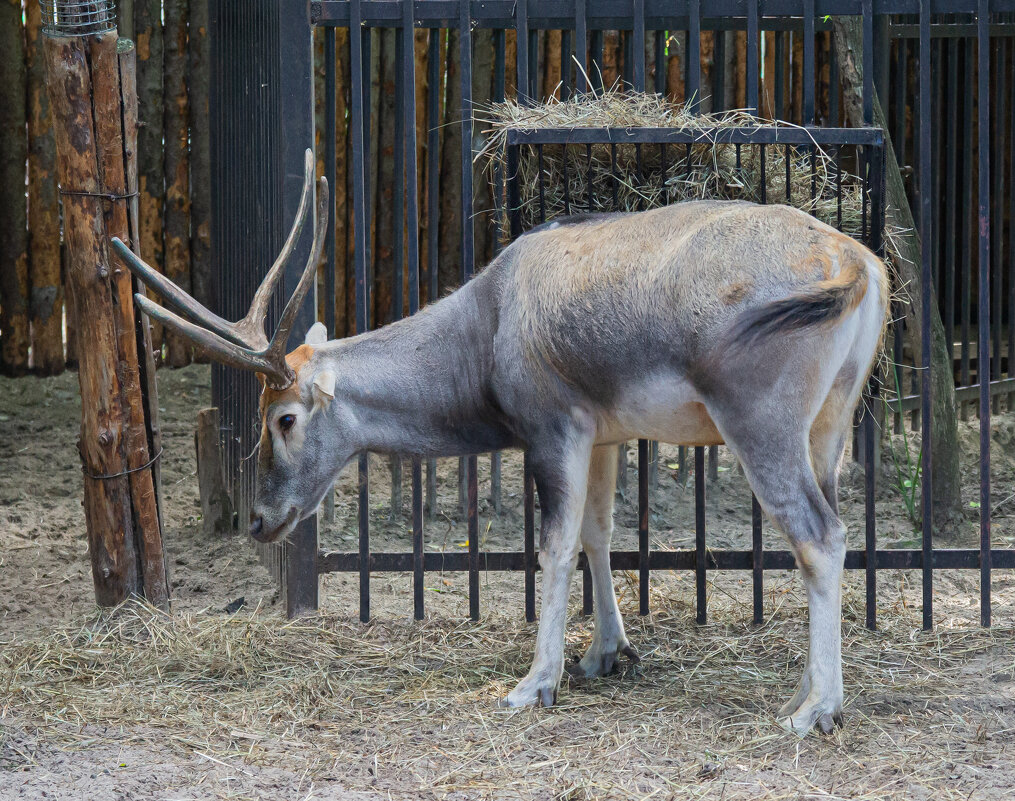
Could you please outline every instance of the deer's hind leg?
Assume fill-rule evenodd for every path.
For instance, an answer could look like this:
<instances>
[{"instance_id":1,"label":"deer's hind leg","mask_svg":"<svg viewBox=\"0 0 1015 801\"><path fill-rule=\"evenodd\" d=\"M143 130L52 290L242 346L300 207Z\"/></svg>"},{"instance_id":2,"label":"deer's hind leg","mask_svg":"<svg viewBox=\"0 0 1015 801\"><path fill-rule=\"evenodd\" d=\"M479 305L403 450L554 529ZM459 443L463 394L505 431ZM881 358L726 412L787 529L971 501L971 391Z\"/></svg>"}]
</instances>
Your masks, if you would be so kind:
<instances>
[{"instance_id":1,"label":"deer's hind leg","mask_svg":"<svg viewBox=\"0 0 1015 801\"><path fill-rule=\"evenodd\" d=\"M726 442L740 460L759 502L778 528L784 533L794 554L807 591L809 611L809 642L807 663L794 695L777 713L785 725L802 735L815 726L827 732L841 719L843 696L841 665L841 580L845 550L845 529L818 482L811 459L808 434L816 412L780 404L761 407L720 403L718 409L709 409Z\"/></svg>"},{"instance_id":2,"label":"deer's hind leg","mask_svg":"<svg viewBox=\"0 0 1015 801\"><path fill-rule=\"evenodd\" d=\"M595 622L592 643L580 663L567 666L569 671L574 676L604 676L614 671L619 655L627 656L633 663L641 660L628 641L616 598L610 564L610 546L613 529L613 511L617 472L617 445L594 447L590 463L587 494L580 534L582 547L587 557L593 585Z\"/></svg>"}]
</instances>

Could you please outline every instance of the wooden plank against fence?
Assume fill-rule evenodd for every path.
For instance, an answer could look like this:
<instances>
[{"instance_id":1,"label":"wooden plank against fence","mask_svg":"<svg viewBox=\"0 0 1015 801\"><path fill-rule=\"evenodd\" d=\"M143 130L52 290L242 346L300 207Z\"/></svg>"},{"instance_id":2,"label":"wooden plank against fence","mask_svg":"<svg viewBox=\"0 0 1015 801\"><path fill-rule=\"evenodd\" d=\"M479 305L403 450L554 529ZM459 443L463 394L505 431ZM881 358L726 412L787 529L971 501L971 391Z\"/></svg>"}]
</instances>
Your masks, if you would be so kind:
<instances>
[{"instance_id":1,"label":"wooden plank against fence","mask_svg":"<svg viewBox=\"0 0 1015 801\"><path fill-rule=\"evenodd\" d=\"M195 444L200 500L202 511L203 532L207 535L223 535L231 533L233 529L233 516L231 500L225 487L221 459L219 413L218 407L211 407L199 411L195 433Z\"/></svg>"},{"instance_id":2,"label":"wooden plank against fence","mask_svg":"<svg viewBox=\"0 0 1015 801\"><path fill-rule=\"evenodd\" d=\"M134 8L137 54L138 111L141 124L138 144L139 178L140 245L142 258L161 272L164 264L163 235L163 209L165 201L165 175L163 161L163 53L162 0L135 0ZM160 363L163 340L162 325L152 322L152 346Z\"/></svg>"},{"instance_id":3,"label":"wooden plank against fence","mask_svg":"<svg viewBox=\"0 0 1015 801\"><path fill-rule=\"evenodd\" d=\"M51 375L62 372L65 366L63 338L63 314L64 296L61 275L61 248L59 206L56 177L56 159L52 120L46 88L45 63L40 45L41 21L41 5L37 2L27 2L25 7L28 80L28 200L30 312L33 369L38 375Z\"/></svg>"},{"instance_id":4,"label":"wooden plank against fence","mask_svg":"<svg viewBox=\"0 0 1015 801\"><path fill-rule=\"evenodd\" d=\"M23 375L29 367L28 266L28 238L25 184L25 167L27 159L26 110L27 82L24 31L20 1L0 0L0 371L10 375Z\"/></svg>"}]
</instances>

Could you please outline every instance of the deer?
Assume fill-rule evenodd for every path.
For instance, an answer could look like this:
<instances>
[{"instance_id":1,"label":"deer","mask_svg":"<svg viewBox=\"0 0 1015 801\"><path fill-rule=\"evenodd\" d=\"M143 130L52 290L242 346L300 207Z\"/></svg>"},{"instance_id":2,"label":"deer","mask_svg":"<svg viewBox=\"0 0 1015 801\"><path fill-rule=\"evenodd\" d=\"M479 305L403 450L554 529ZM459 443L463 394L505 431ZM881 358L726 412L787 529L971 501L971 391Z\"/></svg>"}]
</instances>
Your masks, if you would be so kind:
<instances>
[{"instance_id":1,"label":"deer","mask_svg":"<svg viewBox=\"0 0 1015 801\"><path fill-rule=\"evenodd\" d=\"M776 716L781 724L801 735L842 725L841 584L847 537L836 506L839 464L854 412L882 341L889 297L886 267L867 247L798 209L736 201L689 201L644 211L556 219L518 237L472 280L408 318L356 336L328 342L321 323L313 325L304 343L285 354L294 318L316 276L327 226L327 180L320 178L313 245L300 279L269 341L263 329L267 304L311 213L315 165L308 149L302 198L292 228L243 319L234 324L212 313L114 238L113 247L138 280L162 297L162 307L140 292L134 298L141 312L187 337L218 361L259 374L261 386L256 488L248 533L260 543L282 540L317 508L345 465L365 450L427 459L518 448L528 451L540 501L541 608L531 668L499 704L510 708L556 704L565 666L564 643L568 596L580 549L585 551L593 583L594 629L587 653L569 669L575 676L603 676L616 670L621 657L639 662L620 615L610 564L618 443L641 437L682 446L727 445L739 463L763 510L787 540L805 586L809 613L807 660L795 691Z\"/></svg>"}]
</instances>

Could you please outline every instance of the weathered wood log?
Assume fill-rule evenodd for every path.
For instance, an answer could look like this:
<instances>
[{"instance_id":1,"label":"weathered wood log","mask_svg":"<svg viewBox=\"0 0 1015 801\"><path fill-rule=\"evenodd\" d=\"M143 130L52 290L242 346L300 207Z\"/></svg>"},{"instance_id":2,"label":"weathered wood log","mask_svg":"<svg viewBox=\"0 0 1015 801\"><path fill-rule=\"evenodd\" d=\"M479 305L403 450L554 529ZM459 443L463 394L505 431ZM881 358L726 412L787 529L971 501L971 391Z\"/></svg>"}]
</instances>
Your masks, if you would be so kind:
<instances>
[{"instance_id":1,"label":"weathered wood log","mask_svg":"<svg viewBox=\"0 0 1015 801\"><path fill-rule=\"evenodd\" d=\"M65 366L63 335L63 312L64 298L61 270L61 249L59 203L56 176L56 156L52 120L46 88L45 64L40 43L41 25L41 6L36 2L28 2L25 7L28 80L28 202L30 313L33 370L40 375L52 375L62 372Z\"/></svg>"},{"instance_id":2,"label":"weathered wood log","mask_svg":"<svg viewBox=\"0 0 1015 801\"><path fill-rule=\"evenodd\" d=\"M30 334L29 327L28 240L25 170L27 155L26 122L27 75L24 32L21 5L17 0L0 0L0 222L0 344L0 371L9 375L21 375L28 371Z\"/></svg>"},{"instance_id":3,"label":"weathered wood log","mask_svg":"<svg viewBox=\"0 0 1015 801\"><path fill-rule=\"evenodd\" d=\"M211 217L211 188L209 95L210 87L211 43L208 32L209 20L209 0L190 0L189 7L187 88L190 135L190 245L192 294L201 304L209 308L217 308L212 296L211 251L210 227ZM198 350L194 358L202 358Z\"/></svg>"},{"instance_id":4,"label":"weathered wood log","mask_svg":"<svg viewBox=\"0 0 1015 801\"><path fill-rule=\"evenodd\" d=\"M349 209L347 192L336 191L334 200L335 216L335 337L341 337L353 334L355 330L355 316L351 305L354 300L354 292L349 292L351 273L349 255ZM347 160L344 156L349 145L349 132L347 116L349 100L349 29L340 28L335 31L336 43L335 86L336 122L335 138L336 170L334 181L336 187L345 187L347 180Z\"/></svg>"},{"instance_id":5,"label":"weathered wood log","mask_svg":"<svg viewBox=\"0 0 1015 801\"><path fill-rule=\"evenodd\" d=\"M203 530L206 535L225 535L233 532L233 513L231 500L225 486L221 457L219 411L216 406L198 411L195 435L195 448L200 500L201 505Z\"/></svg>"},{"instance_id":6,"label":"weathered wood log","mask_svg":"<svg viewBox=\"0 0 1015 801\"><path fill-rule=\"evenodd\" d=\"M91 37L44 37L44 46L57 149L57 165L64 202L64 234L67 250L67 285L74 298L73 309L80 340L89 344L79 349L79 380L82 397L82 424L79 448L84 466L85 513L96 598L101 605L113 605L132 595L144 595L153 605L167 605L168 594L154 466L161 452L153 451L145 408L158 400L142 391L137 344L145 331L135 314L132 297L134 286L129 271L111 257L107 239L115 235L129 242L127 164L133 153L133 130L124 139L124 124L136 125L135 111L124 113L120 70L133 71L132 53L127 54L121 66L115 32ZM128 98L133 90L128 79Z\"/></svg>"},{"instance_id":7,"label":"weathered wood log","mask_svg":"<svg viewBox=\"0 0 1015 801\"><path fill-rule=\"evenodd\" d=\"M164 115L163 90L163 53L162 0L135 0L134 9L137 55L138 112L140 121L138 157L139 163L139 177L140 245L142 259L160 271L164 270L163 213L165 198L165 174L163 161ZM152 322L152 345L160 364L163 342L162 325Z\"/></svg>"},{"instance_id":8,"label":"weathered wood log","mask_svg":"<svg viewBox=\"0 0 1015 801\"><path fill-rule=\"evenodd\" d=\"M187 88L187 19L189 12L189 0L165 0L163 42L164 118L164 167L166 182L163 226L165 269L166 275L187 292L191 292L190 235L189 127L188 93ZM172 331L165 331L166 363L174 369L191 363L193 348L189 341Z\"/></svg>"},{"instance_id":9,"label":"weathered wood log","mask_svg":"<svg viewBox=\"0 0 1015 801\"><path fill-rule=\"evenodd\" d=\"M948 534L954 531L956 518L962 507L960 466L961 452L958 437L953 367L936 297L931 301L931 348L932 416L931 437L934 456L933 485L933 520L935 532ZM888 126L881 102L875 93L873 100L873 124L886 132L886 224L899 233L891 239L893 263L901 284L895 291L918 293L921 286L921 243L905 190L905 185L888 132ZM862 29L860 18L834 17L834 43L840 74L843 107L849 124L858 127L863 125ZM906 308L910 328L918 337L923 328L922 311L917 294ZM916 342L916 352L920 353L920 344Z\"/></svg>"}]
</instances>

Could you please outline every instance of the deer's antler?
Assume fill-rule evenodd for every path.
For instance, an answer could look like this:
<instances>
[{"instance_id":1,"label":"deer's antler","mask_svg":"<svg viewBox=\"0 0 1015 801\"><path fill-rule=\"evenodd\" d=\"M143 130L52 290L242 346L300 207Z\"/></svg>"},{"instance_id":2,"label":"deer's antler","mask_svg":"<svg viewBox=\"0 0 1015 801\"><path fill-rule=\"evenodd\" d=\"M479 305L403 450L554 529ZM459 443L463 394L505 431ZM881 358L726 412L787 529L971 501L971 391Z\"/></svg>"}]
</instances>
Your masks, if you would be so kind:
<instances>
[{"instance_id":1,"label":"deer's antler","mask_svg":"<svg viewBox=\"0 0 1015 801\"><path fill-rule=\"evenodd\" d=\"M141 293L135 294L135 302L148 316L165 324L207 351L220 362L239 368L263 373L269 385L276 389L285 389L296 379L285 360L287 341L298 310L314 280L328 225L328 185L324 176L319 181L316 228L312 250L296 288L286 305L275 331L270 340L265 335L264 322L271 296L297 244L310 211L314 182L314 163L312 151L308 149L305 156L305 180L297 215L283 248L257 290L247 313L239 322L230 322L211 312L173 282L139 258L118 238L111 239L114 249L135 276L145 285L159 294L167 308L160 306Z\"/></svg>"}]
</instances>

